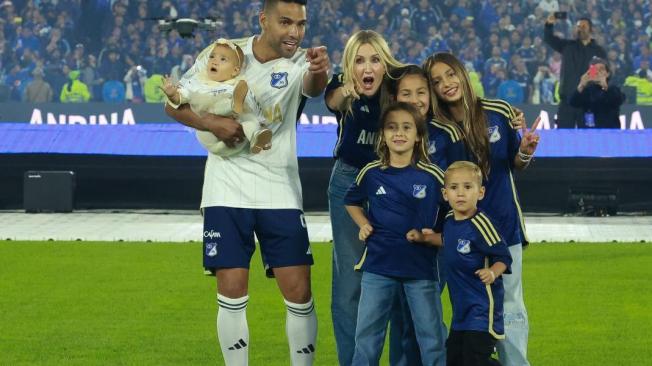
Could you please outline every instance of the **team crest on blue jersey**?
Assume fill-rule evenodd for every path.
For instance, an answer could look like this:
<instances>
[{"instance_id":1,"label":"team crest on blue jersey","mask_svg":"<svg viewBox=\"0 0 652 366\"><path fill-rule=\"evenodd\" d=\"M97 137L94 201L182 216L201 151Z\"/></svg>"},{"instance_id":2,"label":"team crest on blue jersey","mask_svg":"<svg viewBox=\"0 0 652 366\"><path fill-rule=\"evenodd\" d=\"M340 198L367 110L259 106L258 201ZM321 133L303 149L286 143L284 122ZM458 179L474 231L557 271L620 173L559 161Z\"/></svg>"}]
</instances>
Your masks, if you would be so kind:
<instances>
[{"instance_id":1,"label":"team crest on blue jersey","mask_svg":"<svg viewBox=\"0 0 652 366\"><path fill-rule=\"evenodd\" d=\"M435 141L431 141L428 146L428 151L427 151L429 155L431 155L435 153L437 151Z\"/></svg>"},{"instance_id":2,"label":"team crest on blue jersey","mask_svg":"<svg viewBox=\"0 0 652 366\"><path fill-rule=\"evenodd\" d=\"M501 137L498 126L493 126L488 128L488 131L490 143L494 143L500 140Z\"/></svg>"},{"instance_id":3,"label":"team crest on blue jersey","mask_svg":"<svg viewBox=\"0 0 652 366\"><path fill-rule=\"evenodd\" d=\"M205 247L205 252L207 256L212 257L216 256L217 254L217 243L207 243Z\"/></svg>"},{"instance_id":4,"label":"team crest on blue jersey","mask_svg":"<svg viewBox=\"0 0 652 366\"><path fill-rule=\"evenodd\" d=\"M413 185L413 195L415 198L422 199L426 197L426 185L415 185L417 184Z\"/></svg>"},{"instance_id":5,"label":"team crest on blue jersey","mask_svg":"<svg viewBox=\"0 0 652 366\"><path fill-rule=\"evenodd\" d=\"M470 253L471 250L470 245L470 241L468 240L462 239L458 239L457 251L462 254L466 254Z\"/></svg>"},{"instance_id":6,"label":"team crest on blue jersey","mask_svg":"<svg viewBox=\"0 0 652 366\"><path fill-rule=\"evenodd\" d=\"M286 72L281 72L275 73L275 72L271 74L271 86L278 89L282 89L288 85L288 73Z\"/></svg>"}]
</instances>

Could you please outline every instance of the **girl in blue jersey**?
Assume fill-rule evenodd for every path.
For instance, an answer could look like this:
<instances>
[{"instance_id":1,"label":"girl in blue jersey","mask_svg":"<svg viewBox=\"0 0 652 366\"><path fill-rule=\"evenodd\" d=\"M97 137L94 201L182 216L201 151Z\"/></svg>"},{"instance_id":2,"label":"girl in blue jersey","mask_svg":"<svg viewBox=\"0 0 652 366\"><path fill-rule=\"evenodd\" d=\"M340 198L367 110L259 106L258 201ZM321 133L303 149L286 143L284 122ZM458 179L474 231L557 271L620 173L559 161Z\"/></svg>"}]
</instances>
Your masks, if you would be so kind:
<instances>
[{"instance_id":1,"label":"girl in blue jersey","mask_svg":"<svg viewBox=\"0 0 652 366\"><path fill-rule=\"evenodd\" d=\"M468 74L459 60L453 55L446 53L439 53L427 58L425 65L431 86L432 94L434 118L448 128L458 133L461 138L447 147L447 164L461 160L475 161L481 170L485 181L487 193L478 206L495 220L498 231L503 235L508 246L513 260L511 274L504 277L505 297L504 315L506 338L498 343L498 349L501 361L506 365L529 365L527 358L528 320L524 303L521 278L522 260L522 245L527 243L520 205L513 179L513 170L526 168L535 152L539 139L535 131L539 121L538 117L529 131L524 123L522 138L513 127L512 121L516 116L513 108L504 101L478 98L473 91Z\"/></svg>"},{"instance_id":2,"label":"girl in blue jersey","mask_svg":"<svg viewBox=\"0 0 652 366\"><path fill-rule=\"evenodd\" d=\"M497 340L505 338L503 330L503 297L504 293L501 275L506 271L511 263L511 257L507 246L486 214L477 208L477 202L484 197L485 189L482 185L482 173L476 164L466 161L456 161L446 170L442 192L445 199L453 209L446 217L443 234L443 251L448 270L448 286L453 312L450 334L446 343L447 351L447 366L484 366L501 365L497 360L491 358Z\"/></svg>"},{"instance_id":3,"label":"girl in blue jersey","mask_svg":"<svg viewBox=\"0 0 652 366\"><path fill-rule=\"evenodd\" d=\"M360 290L361 274L354 271L354 266L362 254L365 244L358 239L358 229L344 208L344 196L362 167L378 158L374 149L378 133L378 124L380 113L379 91L385 74L395 68L403 65L392 56L386 41L375 31L363 30L352 35L345 46L342 65L343 73L334 75L325 91L325 100L327 108L336 115L338 122L338 138L334 153L336 159L328 187L329 208L333 237L332 301L331 308L339 365L351 365L355 343L355 328ZM390 360L392 365L403 365L400 360L403 356L400 342L402 330L395 336L397 327L393 327L391 339L399 339L390 343Z\"/></svg>"},{"instance_id":4,"label":"girl in blue jersey","mask_svg":"<svg viewBox=\"0 0 652 366\"><path fill-rule=\"evenodd\" d=\"M444 339L435 325L441 323L442 313L436 269L436 247L412 243L422 230L433 228L437 213L441 187L443 183L443 172L435 164L430 164L427 154L427 127L422 114L411 104L399 102L389 106L383 111L377 149L379 160L367 164L360 172L345 197L346 208L359 229L359 239L366 242L365 250L355 268L362 271L361 292L355 336L355 349L352 365L378 365L393 304L399 296L404 295L414 324L422 365L445 365Z\"/></svg>"}]
</instances>

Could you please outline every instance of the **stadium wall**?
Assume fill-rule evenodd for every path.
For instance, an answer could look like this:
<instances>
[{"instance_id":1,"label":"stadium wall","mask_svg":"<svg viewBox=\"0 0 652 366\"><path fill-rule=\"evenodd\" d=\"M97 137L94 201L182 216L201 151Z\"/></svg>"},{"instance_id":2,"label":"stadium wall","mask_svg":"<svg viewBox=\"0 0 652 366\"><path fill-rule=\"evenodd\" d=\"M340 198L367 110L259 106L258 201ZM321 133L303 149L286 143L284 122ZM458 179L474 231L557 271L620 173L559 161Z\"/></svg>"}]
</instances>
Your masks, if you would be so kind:
<instances>
[{"instance_id":1,"label":"stadium wall","mask_svg":"<svg viewBox=\"0 0 652 366\"><path fill-rule=\"evenodd\" d=\"M199 207L205 157L138 157L54 154L11 154L0 157L0 209L22 209L24 171L32 170L73 170L76 174L75 209L195 209ZM516 183L521 199L523 210L527 212L545 212L558 213L575 211L569 204L568 198L570 189L590 191L599 190L618 193L618 210L624 212L652 212L652 198L648 190L652 181L652 160L645 158L539 158L534 161L529 169L516 175ZM304 199L304 206L307 211L324 211L328 209L326 192L333 160L329 158L300 158L299 163Z\"/></svg>"}]
</instances>

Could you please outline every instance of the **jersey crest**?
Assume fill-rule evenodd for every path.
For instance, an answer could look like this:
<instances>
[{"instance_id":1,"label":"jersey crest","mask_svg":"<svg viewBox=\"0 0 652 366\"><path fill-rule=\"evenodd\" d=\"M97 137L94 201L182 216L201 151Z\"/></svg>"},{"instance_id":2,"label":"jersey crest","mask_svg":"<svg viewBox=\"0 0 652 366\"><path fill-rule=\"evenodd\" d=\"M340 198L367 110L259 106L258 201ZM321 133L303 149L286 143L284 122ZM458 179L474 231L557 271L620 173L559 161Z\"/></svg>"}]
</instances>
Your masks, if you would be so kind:
<instances>
[{"instance_id":1,"label":"jersey crest","mask_svg":"<svg viewBox=\"0 0 652 366\"><path fill-rule=\"evenodd\" d=\"M458 239L457 251L462 254L466 254L470 253L471 249L469 240L462 239Z\"/></svg>"},{"instance_id":2,"label":"jersey crest","mask_svg":"<svg viewBox=\"0 0 652 366\"><path fill-rule=\"evenodd\" d=\"M273 72L271 75L271 81L270 85L275 88L280 89L284 88L288 86L288 73L286 72Z\"/></svg>"},{"instance_id":3,"label":"jersey crest","mask_svg":"<svg viewBox=\"0 0 652 366\"><path fill-rule=\"evenodd\" d=\"M435 141L431 141L428 146L428 154L430 155L434 154L437 150Z\"/></svg>"},{"instance_id":4,"label":"jersey crest","mask_svg":"<svg viewBox=\"0 0 652 366\"><path fill-rule=\"evenodd\" d=\"M499 127L497 126L493 126L488 128L488 131L490 143L494 143L500 140L501 136L499 131Z\"/></svg>"},{"instance_id":5,"label":"jersey crest","mask_svg":"<svg viewBox=\"0 0 652 366\"><path fill-rule=\"evenodd\" d=\"M415 184L414 186L413 184L413 196L418 199L422 199L426 197L426 185L419 185Z\"/></svg>"}]
</instances>

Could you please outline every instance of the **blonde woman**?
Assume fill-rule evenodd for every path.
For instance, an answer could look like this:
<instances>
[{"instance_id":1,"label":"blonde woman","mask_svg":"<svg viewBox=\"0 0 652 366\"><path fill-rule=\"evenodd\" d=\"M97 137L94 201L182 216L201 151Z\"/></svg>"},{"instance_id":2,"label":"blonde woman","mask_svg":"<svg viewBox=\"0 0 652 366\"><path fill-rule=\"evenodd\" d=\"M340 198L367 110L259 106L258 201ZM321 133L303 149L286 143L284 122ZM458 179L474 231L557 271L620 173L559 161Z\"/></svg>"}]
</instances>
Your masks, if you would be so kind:
<instances>
[{"instance_id":1,"label":"blonde woman","mask_svg":"<svg viewBox=\"0 0 652 366\"><path fill-rule=\"evenodd\" d=\"M365 245L358 237L358 228L345 210L344 199L347 190L354 181L361 168L378 158L375 152L375 146L378 136L380 111L380 90L384 78L392 70L403 65L393 57L387 43L380 34L370 30L361 30L352 35L347 42L343 54L342 73L334 75L325 91L325 101L328 109L336 115L338 122L338 139L334 151L335 163L329 183L328 196L333 238L332 302L331 306L338 357L340 365L351 365L355 344L355 327L357 319L360 290L361 273L354 271L354 266L361 258ZM407 361L402 357L414 354L418 355L418 349L403 354L401 327L398 323L404 323L408 320L401 317L401 321L391 322L394 326L390 336L390 363L395 364ZM407 343L415 345L416 341Z\"/></svg>"}]
</instances>

